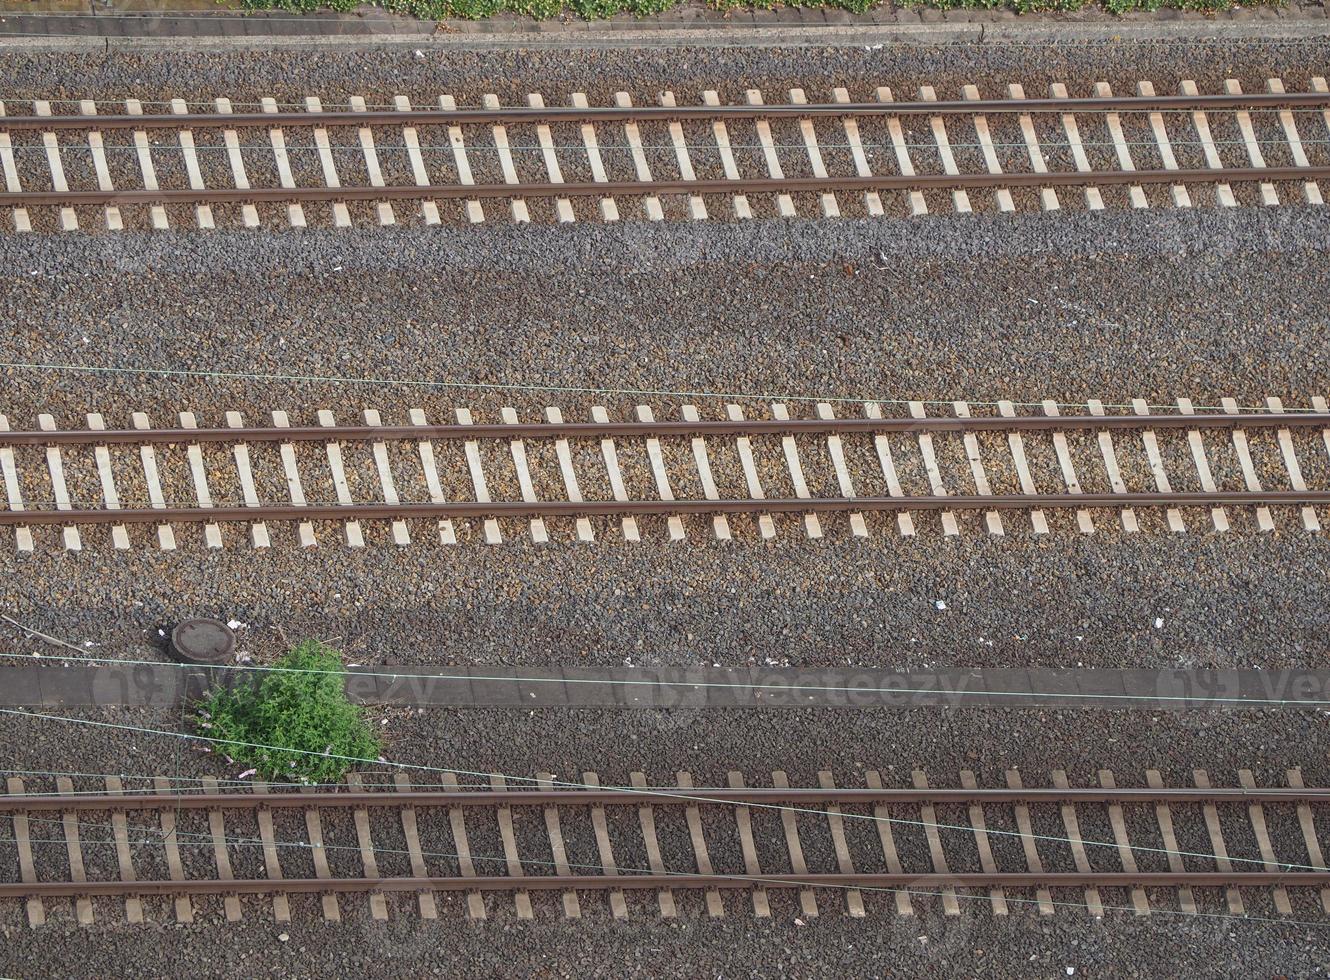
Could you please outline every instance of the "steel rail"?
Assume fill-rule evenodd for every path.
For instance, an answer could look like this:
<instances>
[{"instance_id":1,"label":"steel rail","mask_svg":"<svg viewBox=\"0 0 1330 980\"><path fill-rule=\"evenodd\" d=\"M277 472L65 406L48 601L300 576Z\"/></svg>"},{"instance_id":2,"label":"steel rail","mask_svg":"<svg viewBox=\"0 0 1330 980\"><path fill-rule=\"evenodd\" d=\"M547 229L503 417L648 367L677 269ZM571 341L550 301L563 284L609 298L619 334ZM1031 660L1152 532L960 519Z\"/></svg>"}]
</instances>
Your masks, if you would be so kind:
<instances>
[{"instance_id":1,"label":"steel rail","mask_svg":"<svg viewBox=\"0 0 1330 980\"><path fill-rule=\"evenodd\" d=\"M1330 179L1330 165L1204 169L995 173L813 177L493 184L400 185L339 187L280 187L203 189L24 191L0 193L0 207L89 206L207 203L328 202L451 199L573 198L678 194L740 194L954 189L970 188L1098 186L1195 183L1301 181Z\"/></svg>"},{"instance_id":2,"label":"steel rail","mask_svg":"<svg viewBox=\"0 0 1330 980\"><path fill-rule=\"evenodd\" d=\"M134 795L84 794L0 795L0 812L172 810L344 807L479 806L577 806L710 803L725 804L799 803L806 804L946 803L951 804L1132 804L1136 803L1217 804L1330 804L1330 788L1249 788L1046 787L1024 788L789 788L755 787L645 788L609 787L594 789L566 788L544 789L403 791L271 792L262 795L239 792L194 792Z\"/></svg>"},{"instance_id":3,"label":"steel rail","mask_svg":"<svg viewBox=\"0 0 1330 980\"><path fill-rule=\"evenodd\" d=\"M81 430L29 430L0 432L0 446L39 445L125 445L186 443L378 441L435 439L448 440L566 438L725 436L780 434L914 433L1099 430L1147 429L1330 428L1330 413L1295 411L1284 414L1275 413L1132 415L987 416L969 417L800 419L575 423L390 425L386 426L324 426Z\"/></svg>"},{"instance_id":4,"label":"steel rail","mask_svg":"<svg viewBox=\"0 0 1330 980\"><path fill-rule=\"evenodd\" d=\"M0 898L132 896L139 895L246 895L448 891L636 890L670 888L754 888L851 887L891 889L1085 887L1194 887L1249 886L1323 887L1330 884L1330 871L1269 872L1083 872L901 873L819 873L760 875L637 873L620 871L617 875L558 875L338 878L208 879L68 882L64 881L0 882Z\"/></svg>"},{"instance_id":5,"label":"steel rail","mask_svg":"<svg viewBox=\"0 0 1330 980\"><path fill-rule=\"evenodd\" d=\"M1314 92L1009 99L753 105L596 107L525 107L345 111L228 113L0 116L0 131L131 130L166 129L374 126L448 126L673 121L700 121L743 119L966 115L994 114L1075 113L1287 109L1317 109L1330 107L1330 94Z\"/></svg>"},{"instance_id":6,"label":"steel rail","mask_svg":"<svg viewBox=\"0 0 1330 980\"><path fill-rule=\"evenodd\" d=\"M529 517L715 514L953 511L1143 507L1209 507L1225 505L1310 506L1330 504L1330 490L1258 491L1024 494L1010 495L928 495L889 497L862 497L650 500L447 502L440 503L290 504L247 506L240 505L117 509L0 509L0 525L41 525L247 522L259 519L286 521L377 519Z\"/></svg>"}]
</instances>

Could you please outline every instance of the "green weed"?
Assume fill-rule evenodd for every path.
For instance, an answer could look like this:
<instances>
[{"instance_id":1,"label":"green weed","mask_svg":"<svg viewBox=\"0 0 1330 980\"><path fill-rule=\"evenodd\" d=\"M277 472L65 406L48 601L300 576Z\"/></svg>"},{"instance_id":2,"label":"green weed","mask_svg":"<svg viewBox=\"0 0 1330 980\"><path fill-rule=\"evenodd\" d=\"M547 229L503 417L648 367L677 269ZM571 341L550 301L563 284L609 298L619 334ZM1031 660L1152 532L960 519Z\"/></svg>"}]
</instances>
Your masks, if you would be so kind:
<instances>
[{"instance_id":1,"label":"green weed","mask_svg":"<svg viewBox=\"0 0 1330 980\"><path fill-rule=\"evenodd\" d=\"M363 717L362 709L348 701L344 689L345 672L339 651L311 639L300 644L277 661L274 666L292 671L263 672L258 683L248 682L210 692L199 705L198 723L206 736L222 740L213 748L273 780L315 782L338 782L357 760L374 762L380 754L380 741Z\"/></svg>"}]
</instances>

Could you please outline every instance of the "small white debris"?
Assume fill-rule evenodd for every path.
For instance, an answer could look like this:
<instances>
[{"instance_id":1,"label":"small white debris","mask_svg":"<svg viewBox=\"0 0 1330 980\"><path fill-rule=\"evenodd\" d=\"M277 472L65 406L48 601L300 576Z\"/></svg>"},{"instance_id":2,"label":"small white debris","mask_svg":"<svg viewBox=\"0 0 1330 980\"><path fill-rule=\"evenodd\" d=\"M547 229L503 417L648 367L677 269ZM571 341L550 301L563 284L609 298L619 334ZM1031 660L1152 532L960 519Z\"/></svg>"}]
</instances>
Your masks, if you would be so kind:
<instances>
[{"instance_id":1,"label":"small white debris","mask_svg":"<svg viewBox=\"0 0 1330 980\"><path fill-rule=\"evenodd\" d=\"M928 935L921 935L917 937L918 941L922 944L926 944L928 941Z\"/></svg>"},{"instance_id":2,"label":"small white debris","mask_svg":"<svg viewBox=\"0 0 1330 980\"><path fill-rule=\"evenodd\" d=\"M83 645L86 648L91 648L95 646L95 643L92 641L85 641Z\"/></svg>"},{"instance_id":3,"label":"small white debris","mask_svg":"<svg viewBox=\"0 0 1330 980\"><path fill-rule=\"evenodd\" d=\"M1076 968L1072 966L1066 966L1065 971L1067 976L1072 976L1076 973Z\"/></svg>"},{"instance_id":4,"label":"small white debris","mask_svg":"<svg viewBox=\"0 0 1330 980\"><path fill-rule=\"evenodd\" d=\"M279 942L285 943L289 941L290 937L288 933L283 932L277 937Z\"/></svg>"},{"instance_id":5,"label":"small white debris","mask_svg":"<svg viewBox=\"0 0 1330 980\"><path fill-rule=\"evenodd\" d=\"M801 918L795 918L794 922L796 926L805 926L806 922Z\"/></svg>"},{"instance_id":6,"label":"small white debris","mask_svg":"<svg viewBox=\"0 0 1330 980\"><path fill-rule=\"evenodd\" d=\"M256 774L257 770L255 768L251 768L239 774L236 778L239 779L245 779L250 777Z\"/></svg>"},{"instance_id":7,"label":"small white debris","mask_svg":"<svg viewBox=\"0 0 1330 980\"><path fill-rule=\"evenodd\" d=\"M1163 617L1156 617L1154 621L1154 628L1159 629L1164 625L1164 621Z\"/></svg>"},{"instance_id":8,"label":"small white debris","mask_svg":"<svg viewBox=\"0 0 1330 980\"><path fill-rule=\"evenodd\" d=\"M383 718L380 723L382 728L382 726L386 726L388 724L388 720L387 718Z\"/></svg>"},{"instance_id":9,"label":"small white debris","mask_svg":"<svg viewBox=\"0 0 1330 980\"><path fill-rule=\"evenodd\" d=\"M380 756L377 758L377 762L382 763L386 763L387 761L385 757L384 756Z\"/></svg>"},{"instance_id":10,"label":"small white debris","mask_svg":"<svg viewBox=\"0 0 1330 980\"><path fill-rule=\"evenodd\" d=\"M33 651L31 655L32 657L37 658L41 658L42 654L36 651Z\"/></svg>"},{"instance_id":11,"label":"small white debris","mask_svg":"<svg viewBox=\"0 0 1330 980\"><path fill-rule=\"evenodd\" d=\"M246 624L234 619L230 619L227 624L228 627L233 630L240 628L245 628Z\"/></svg>"},{"instance_id":12,"label":"small white debris","mask_svg":"<svg viewBox=\"0 0 1330 980\"><path fill-rule=\"evenodd\" d=\"M165 631L163 629L159 629L157 632L160 637L165 637L166 635Z\"/></svg>"},{"instance_id":13,"label":"small white debris","mask_svg":"<svg viewBox=\"0 0 1330 980\"><path fill-rule=\"evenodd\" d=\"M420 49L415 49L414 53L414 57L418 60L425 60L425 53Z\"/></svg>"},{"instance_id":14,"label":"small white debris","mask_svg":"<svg viewBox=\"0 0 1330 980\"><path fill-rule=\"evenodd\" d=\"M942 600L935 600L934 605L935 609L940 611L948 609L946 603Z\"/></svg>"},{"instance_id":15,"label":"small white debris","mask_svg":"<svg viewBox=\"0 0 1330 980\"><path fill-rule=\"evenodd\" d=\"M347 668L358 668L362 666L361 664L357 663L349 663Z\"/></svg>"}]
</instances>

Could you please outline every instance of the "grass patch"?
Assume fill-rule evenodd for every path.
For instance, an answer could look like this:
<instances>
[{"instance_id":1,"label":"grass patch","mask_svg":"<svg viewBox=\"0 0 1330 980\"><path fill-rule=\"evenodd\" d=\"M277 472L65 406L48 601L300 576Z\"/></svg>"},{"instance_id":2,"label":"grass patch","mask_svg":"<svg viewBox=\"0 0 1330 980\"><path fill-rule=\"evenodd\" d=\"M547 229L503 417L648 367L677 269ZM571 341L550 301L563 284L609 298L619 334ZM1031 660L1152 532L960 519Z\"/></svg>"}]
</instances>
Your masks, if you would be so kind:
<instances>
[{"instance_id":1,"label":"grass patch","mask_svg":"<svg viewBox=\"0 0 1330 980\"><path fill-rule=\"evenodd\" d=\"M539 20L567 15L587 20L605 19L622 13L642 17L664 12L678 5L683 0L374 0L375 5L388 11L432 21L451 19L482 19L506 12ZM1115 14L1171 8L1187 10L1218 11L1240 6L1283 5L1284 0L894 0L895 6L903 8L928 7L939 9L1011 9L1019 13L1072 12L1097 4ZM859 13L892 4L886 0L721 0L708 0L708 5L718 10L824 7ZM360 5L361 0L241 0L242 7L249 9L279 9L301 12L319 10L350 11Z\"/></svg>"},{"instance_id":2,"label":"grass patch","mask_svg":"<svg viewBox=\"0 0 1330 980\"><path fill-rule=\"evenodd\" d=\"M213 749L230 757L272 780L306 782L337 782L358 761L375 762L380 754L380 740L364 718L363 709L347 700L344 689L345 672L340 651L311 639L296 646L273 665L293 671L260 672L257 681L250 679L232 688L220 688L208 694L199 704L198 724L205 735L222 740Z\"/></svg>"}]
</instances>

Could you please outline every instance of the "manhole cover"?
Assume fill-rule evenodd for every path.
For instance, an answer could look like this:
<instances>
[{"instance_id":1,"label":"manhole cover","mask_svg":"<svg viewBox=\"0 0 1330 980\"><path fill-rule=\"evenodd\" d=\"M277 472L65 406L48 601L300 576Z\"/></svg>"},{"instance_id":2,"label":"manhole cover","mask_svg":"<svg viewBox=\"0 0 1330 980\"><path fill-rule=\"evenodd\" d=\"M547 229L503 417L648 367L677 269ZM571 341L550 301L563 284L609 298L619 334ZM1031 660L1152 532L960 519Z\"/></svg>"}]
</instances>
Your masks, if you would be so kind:
<instances>
[{"instance_id":1,"label":"manhole cover","mask_svg":"<svg viewBox=\"0 0 1330 980\"><path fill-rule=\"evenodd\" d=\"M235 647L235 634L223 621L205 618L198 618L182 622L173 629L171 636L171 651L176 658L187 663L216 664L230 661Z\"/></svg>"}]
</instances>

